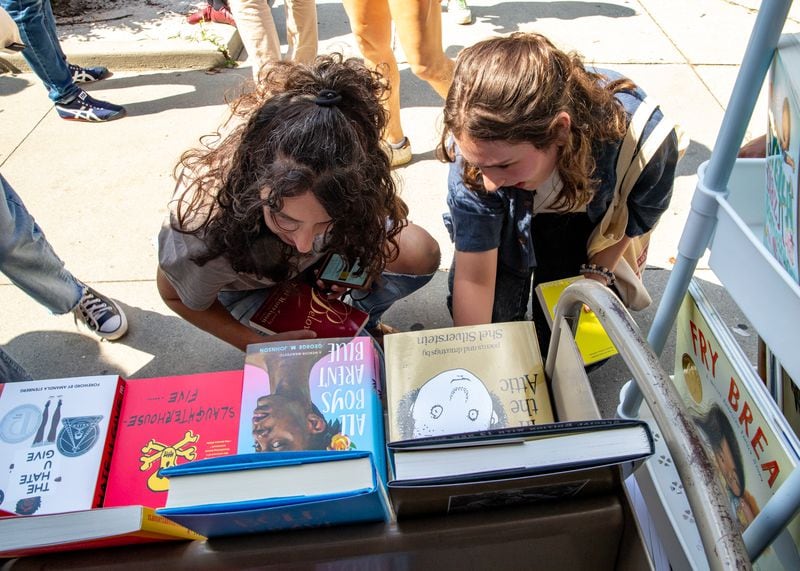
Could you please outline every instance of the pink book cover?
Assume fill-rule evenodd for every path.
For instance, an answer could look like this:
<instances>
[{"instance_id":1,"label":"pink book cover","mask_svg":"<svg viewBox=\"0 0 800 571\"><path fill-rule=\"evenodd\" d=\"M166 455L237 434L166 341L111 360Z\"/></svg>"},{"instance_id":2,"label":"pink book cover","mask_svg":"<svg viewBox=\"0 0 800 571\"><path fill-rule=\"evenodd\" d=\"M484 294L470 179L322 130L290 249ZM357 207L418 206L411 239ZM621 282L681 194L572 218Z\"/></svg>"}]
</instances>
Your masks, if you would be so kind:
<instances>
[{"instance_id":1,"label":"pink book cover","mask_svg":"<svg viewBox=\"0 0 800 571\"><path fill-rule=\"evenodd\" d=\"M321 293L305 282L294 280L277 285L272 293L250 319L251 326L267 333L276 333L306 329L316 331L318 338L351 337L357 335L368 321L368 314L338 299L327 299Z\"/></svg>"},{"instance_id":2,"label":"pink book cover","mask_svg":"<svg viewBox=\"0 0 800 571\"><path fill-rule=\"evenodd\" d=\"M242 370L176 376L128 380L116 438L105 497L104 506L142 505L157 508L165 506L169 481L160 475L160 469L201 459L235 454L237 450L242 384Z\"/></svg>"},{"instance_id":3,"label":"pink book cover","mask_svg":"<svg viewBox=\"0 0 800 571\"><path fill-rule=\"evenodd\" d=\"M380 361L373 341L369 336L351 338L334 338L264 343L248 345L245 362L238 452L243 453L296 450L367 450L372 451L379 474L385 475L385 450Z\"/></svg>"}]
</instances>

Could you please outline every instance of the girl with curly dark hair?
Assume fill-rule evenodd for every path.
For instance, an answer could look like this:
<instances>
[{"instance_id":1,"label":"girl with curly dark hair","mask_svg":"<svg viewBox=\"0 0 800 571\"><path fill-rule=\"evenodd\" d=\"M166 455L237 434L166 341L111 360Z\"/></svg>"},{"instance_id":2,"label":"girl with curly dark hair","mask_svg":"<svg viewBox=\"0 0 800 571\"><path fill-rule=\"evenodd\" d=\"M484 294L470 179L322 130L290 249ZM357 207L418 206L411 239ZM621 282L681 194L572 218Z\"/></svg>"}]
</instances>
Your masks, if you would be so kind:
<instances>
[{"instance_id":1,"label":"girl with curly dark hair","mask_svg":"<svg viewBox=\"0 0 800 571\"><path fill-rule=\"evenodd\" d=\"M489 39L464 49L457 58L455 76L446 99L440 155L451 164L448 185L449 214L444 216L456 250L450 273L450 304L455 326L525 319L532 285L582 274L612 288L618 264L631 239L652 229L669 204L678 154L675 130L659 130L666 137L636 181L627 199L627 226L614 244L590 256L588 240L610 207L616 189L616 161L632 115L646 95L629 80L612 71L587 69L578 55L561 51L543 36L532 33L516 33L509 36ZM535 302L534 318L542 347L546 350L550 327ZM664 119L657 108L645 123L644 138Z\"/></svg>"},{"instance_id":2,"label":"girl with curly dark hair","mask_svg":"<svg viewBox=\"0 0 800 571\"><path fill-rule=\"evenodd\" d=\"M398 195L387 158L379 143L387 119L381 103L385 87L381 77L357 61L337 54L318 57L312 65L276 62L253 93L244 95L233 104L231 132L184 154L179 164L179 189L159 236L158 290L169 307L192 323L239 348L266 339L247 325L250 316L267 296L271 287L308 269L330 250L351 262L357 260L373 279L373 286L352 303L371 314L367 328L381 331L380 316L393 302L427 283L439 265L439 246L425 230L407 221L408 208ZM272 335L269 341L313 337L310 331L295 331ZM344 292L335 287L333 296Z\"/></svg>"}]
</instances>

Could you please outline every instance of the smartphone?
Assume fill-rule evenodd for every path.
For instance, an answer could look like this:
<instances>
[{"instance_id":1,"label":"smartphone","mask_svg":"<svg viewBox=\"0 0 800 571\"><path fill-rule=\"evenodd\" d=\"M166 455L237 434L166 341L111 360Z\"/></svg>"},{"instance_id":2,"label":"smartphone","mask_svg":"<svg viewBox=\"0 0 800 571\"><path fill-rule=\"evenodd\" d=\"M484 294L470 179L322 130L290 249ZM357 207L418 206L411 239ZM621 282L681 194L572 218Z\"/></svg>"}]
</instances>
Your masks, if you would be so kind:
<instances>
[{"instance_id":1,"label":"smartphone","mask_svg":"<svg viewBox=\"0 0 800 571\"><path fill-rule=\"evenodd\" d=\"M367 272L363 270L357 262L349 266L341 255L333 253L329 253L323 261L317 273L317 279L321 280L327 285L337 285L348 288L355 289L362 289L368 287L370 281Z\"/></svg>"}]
</instances>

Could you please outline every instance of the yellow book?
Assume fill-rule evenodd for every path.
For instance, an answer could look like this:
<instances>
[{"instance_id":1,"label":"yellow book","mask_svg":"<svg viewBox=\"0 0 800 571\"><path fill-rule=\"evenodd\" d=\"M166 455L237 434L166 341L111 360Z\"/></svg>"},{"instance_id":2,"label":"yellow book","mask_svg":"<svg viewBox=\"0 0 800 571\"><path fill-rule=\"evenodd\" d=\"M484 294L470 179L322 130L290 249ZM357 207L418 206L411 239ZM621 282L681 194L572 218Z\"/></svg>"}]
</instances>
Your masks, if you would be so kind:
<instances>
[{"instance_id":1,"label":"yellow book","mask_svg":"<svg viewBox=\"0 0 800 571\"><path fill-rule=\"evenodd\" d=\"M63 551L80 550L163 541L186 540L203 540L203 536L158 514L151 508L142 506L124 506L51 514L0 518L0 557L16 557Z\"/></svg>"},{"instance_id":2,"label":"yellow book","mask_svg":"<svg viewBox=\"0 0 800 571\"><path fill-rule=\"evenodd\" d=\"M394 441L503 428L521 427L553 422L554 417L534 325L527 321L406 332L389 335L384 338L388 405L389 440Z\"/></svg>"},{"instance_id":3,"label":"yellow book","mask_svg":"<svg viewBox=\"0 0 800 571\"><path fill-rule=\"evenodd\" d=\"M584 365L589 365L605 359L617 354L616 348L604 330L602 325L594 312L583 311L580 316L575 341L584 361ZM586 279L581 276L576 276L571 278L567 278L539 284L536 288L536 294L551 326L554 318L556 305L562 293L566 287L577 280Z\"/></svg>"}]
</instances>

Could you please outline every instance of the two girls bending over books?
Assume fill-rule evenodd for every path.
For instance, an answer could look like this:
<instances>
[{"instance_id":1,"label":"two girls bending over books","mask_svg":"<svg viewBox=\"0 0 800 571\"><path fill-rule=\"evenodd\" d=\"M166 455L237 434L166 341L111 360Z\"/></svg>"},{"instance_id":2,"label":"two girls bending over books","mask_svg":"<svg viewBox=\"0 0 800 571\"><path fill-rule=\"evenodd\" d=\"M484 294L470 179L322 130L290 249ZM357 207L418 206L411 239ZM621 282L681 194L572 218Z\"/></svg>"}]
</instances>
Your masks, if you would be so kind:
<instances>
[{"instance_id":1,"label":"two girls bending over books","mask_svg":"<svg viewBox=\"0 0 800 571\"><path fill-rule=\"evenodd\" d=\"M627 249L653 228L670 202L678 154L678 137L657 108L642 122L643 138L666 125L666 136L619 196L617 161L633 115L645 99L643 90L613 71L586 69L578 55L564 53L539 34L520 33L483 41L460 52L445 105L441 153L450 165L445 221L455 245L448 302L455 326L525 319L532 285L579 274L612 288L630 308L639 309L649 303L649 295L615 282ZM313 65L276 64L256 93L243 97L233 107L242 124L212 147L184 154L180 194L160 235L159 291L169 306L189 321L240 348L265 339L244 325L273 285L306 269L328 250L358 261L375 278L369 291L353 292L352 303L371 314L368 329L380 332L380 316L395 301L427 283L439 265L439 247L429 233L407 221L408 208L397 195L380 141L387 120L379 102L384 93L381 78L357 62L334 55L319 57ZM547 321L535 307L534 318L543 348L549 336ZM273 340L312 337L307 330L273 335ZM609 217L621 233L605 232ZM641 274L630 273L642 291ZM330 295L343 295L338 287Z\"/></svg>"}]
</instances>

